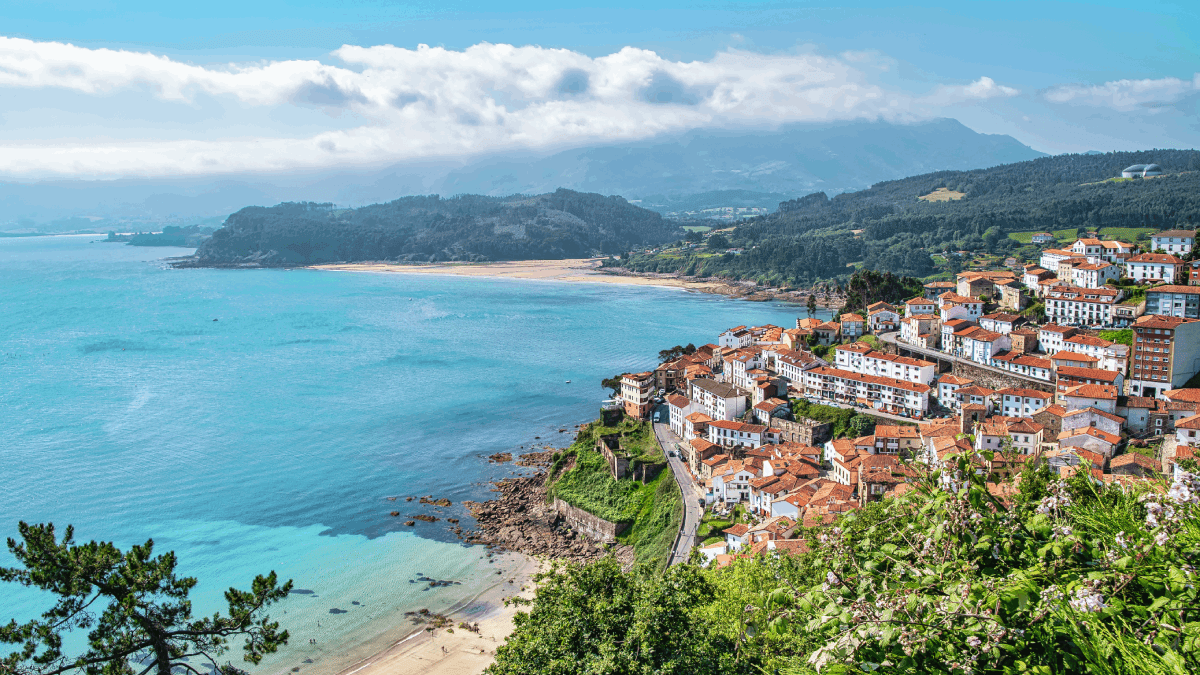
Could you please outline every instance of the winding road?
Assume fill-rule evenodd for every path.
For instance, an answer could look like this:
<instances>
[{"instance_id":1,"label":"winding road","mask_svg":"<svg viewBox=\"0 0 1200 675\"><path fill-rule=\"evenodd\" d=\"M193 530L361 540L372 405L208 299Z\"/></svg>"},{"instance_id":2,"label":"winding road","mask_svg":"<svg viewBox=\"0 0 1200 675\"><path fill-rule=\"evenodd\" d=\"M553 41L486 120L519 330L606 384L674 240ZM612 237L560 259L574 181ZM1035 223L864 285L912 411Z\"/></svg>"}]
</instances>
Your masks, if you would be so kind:
<instances>
[{"instance_id":1,"label":"winding road","mask_svg":"<svg viewBox=\"0 0 1200 675\"><path fill-rule=\"evenodd\" d=\"M684 518L669 561L670 566L687 560L696 542L695 536L702 516L699 500L702 496L695 487L686 468L678 454L675 443L683 443L673 432L668 423L653 423L656 437L681 492L684 508ZM669 411L666 405L660 405L657 409L666 420Z\"/></svg>"}]
</instances>

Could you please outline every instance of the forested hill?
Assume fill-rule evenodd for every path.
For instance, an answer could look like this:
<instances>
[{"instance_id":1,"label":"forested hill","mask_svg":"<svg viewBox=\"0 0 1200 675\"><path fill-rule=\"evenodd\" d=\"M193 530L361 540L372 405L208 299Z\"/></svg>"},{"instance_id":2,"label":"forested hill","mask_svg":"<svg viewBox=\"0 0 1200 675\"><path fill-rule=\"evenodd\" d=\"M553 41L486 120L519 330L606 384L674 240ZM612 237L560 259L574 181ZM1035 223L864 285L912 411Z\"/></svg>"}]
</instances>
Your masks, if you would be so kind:
<instances>
[{"instance_id":1,"label":"forested hill","mask_svg":"<svg viewBox=\"0 0 1200 675\"><path fill-rule=\"evenodd\" d=\"M271 207L249 207L232 214L185 266L245 265L288 266L342 261L391 260L416 262L582 258L597 253L615 253L677 239L684 233L675 222L664 220L660 214L629 204L624 198L562 190L539 196L488 197L471 195L442 199L436 195L409 197L354 209L336 209L330 204L286 203Z\"/></svg>"},{"instance_id":2,"label":"forested hill","mask_svg":"<svg viewBox=\"0 0 1200 675\"><path fill-rule=\"evenodd\" d=\"M919 277L935 272L933 252L966 250L1002 254L1015 254L1022 245L1007 233L1039 230L1194 227L1200 220L1200 152L1192 150L1157 150L1089 155L1064 155L970 171L945 171L879 183L866 190L829 197L822 192L782 203L776 213L748 220L704 249L658 256L635 255L622 264L635 271L678 271L691 275L755 279L775 285L803 285L850 274L855 266ZM1121 169L1136 163L1158 163L1166 173L1159 178L1119 180ZM958 200L939 202L918 199L943 187L962 195ZM741 255L722 253L727 247L744 249Z\"/></svg>"}]
</instances>

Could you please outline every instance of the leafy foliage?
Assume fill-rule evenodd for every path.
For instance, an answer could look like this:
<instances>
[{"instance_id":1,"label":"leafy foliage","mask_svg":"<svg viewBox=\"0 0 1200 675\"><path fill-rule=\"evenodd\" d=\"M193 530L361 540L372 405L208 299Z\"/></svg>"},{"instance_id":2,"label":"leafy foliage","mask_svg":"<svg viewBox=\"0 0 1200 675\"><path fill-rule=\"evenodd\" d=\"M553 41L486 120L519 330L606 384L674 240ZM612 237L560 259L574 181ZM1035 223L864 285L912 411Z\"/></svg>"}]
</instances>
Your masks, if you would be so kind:
<instances>
[{"instance_id":1,"label":"leafy foliage","mask_svg":"<svg viewBox=\"0 0 1200 675\"><path fill-rule=\"evenodd\" d=\"M924 473L913 490L846 515L834 526L804 531L811 552L800 555L758 555L719 570L677 566L664 577L647 577L644 570L618 578L612 561L550 577L551 593L537 596L503 651L503 668L492 672L640 673L680 663L696 651L725 660L721 672L790 673L1106 673L1188 673L1200 670L1200 599L1196 579L1200 548L1200 476L1190 473L1167 489L1161 484L1124 486L1096 481L1086 471L1062 481L1044 465L1023 471L1018 485L1005 484L1006 500L999 499L976 472L976 459L951 456L945 469ZM649 585L663 594L654 601L668 607L687 607L666 630L670 636L687 635L649 653L623 629L611 629L609 597ZM638 615L621 604L617 616ZM595 604L587 600L589 593L601 594Z\"/></svg>"},{"instance_id":2,"label":"leafy foliage","mask_svg":"<svg viewBox=\"0 0 1200 675\"><path fill-rule=\"evenodd\" d=\"M235 213L198 249L196 265L218 265L248 262L277 266L343 261L386 260L418 262L577 258L596 253L619 253L635 246L662 243L682 237L683 230L657 213L630 204L623 199L560 189L553 193L532 197L520 195L504 198L463 195L443 200L436 195L403 198L387 203L337 211L331 204L286 203L271 207L247 207Z\"/></svg>"},{"instance_id":3,"label":"leafy foliage","mask_svg":"<svg viewBox=\"0 0 1200 675\"><path fill-rule=\"evenodd\" d=\"M541 584L530 612L517 614L514 631L506 643L497 649L495 662L485 671L493 675L566 675L600 673L639 675L699 675L752 672L746 667L733 667L736 642L712 634L709 623L697 610L711 600L712 587L703 572L692 566L675 566L660 574L641 564L627 575L611 557L587 566L565 564L540 577Z\"/></svg>"},{"instance_id":4,"label":"leafy foliage","mask_svg":"<svg viewBox=\"0 0 1200 675\"><path fill-rule=\"evenodd\" d=\"M59 541L53 524L31 525L20 522L21 543L8 538L8 549L21 566L0 569L0 580L50 592L59 599L39 618L20 625L14 620L0 628L0 642L19 646L0 661L0 673L7 675L54 675L77 670L90 675L126 675L154 671L159 675L169 675L176 669L204 675L213 670L224 675L238 675L244 671L218 660L235 638L245 637L243 660L254 665L286 643L290 635L262 611L290 593L291 580L279 586L275 573L254 578L250 591L227 590L228 613L194 620L188 595L197 582L195 578L175 576L176 558L172 552L154 556L152 539L123 553L111 543L93 541L75 545L71 526ZM87 630L87 650L72 657L63 650L65 635L75 630ZM201 659L209 663L201 671L188 659Z\"/></svg>"}]
</instances>

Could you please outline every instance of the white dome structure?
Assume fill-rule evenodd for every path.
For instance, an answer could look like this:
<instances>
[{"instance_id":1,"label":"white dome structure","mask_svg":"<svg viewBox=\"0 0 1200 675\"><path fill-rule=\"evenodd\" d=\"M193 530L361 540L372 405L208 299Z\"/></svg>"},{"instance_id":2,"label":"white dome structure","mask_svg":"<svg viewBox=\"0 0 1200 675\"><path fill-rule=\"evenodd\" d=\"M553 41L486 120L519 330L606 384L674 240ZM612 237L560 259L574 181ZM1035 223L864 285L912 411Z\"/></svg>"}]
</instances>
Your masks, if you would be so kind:
<instances>
[{"instance_id":1,"label":"white dome structure","mask_svg":"<svg viewBox=\"0 0 1200 675\"><path fill-rule=\"evenodd\" d=\"M1163 172L1160 166L1156 164L1136 164L1125 168L1122 172L1122 177L1127 178L1157 176L1162 175Z\"/></svg>"}]
</instances>

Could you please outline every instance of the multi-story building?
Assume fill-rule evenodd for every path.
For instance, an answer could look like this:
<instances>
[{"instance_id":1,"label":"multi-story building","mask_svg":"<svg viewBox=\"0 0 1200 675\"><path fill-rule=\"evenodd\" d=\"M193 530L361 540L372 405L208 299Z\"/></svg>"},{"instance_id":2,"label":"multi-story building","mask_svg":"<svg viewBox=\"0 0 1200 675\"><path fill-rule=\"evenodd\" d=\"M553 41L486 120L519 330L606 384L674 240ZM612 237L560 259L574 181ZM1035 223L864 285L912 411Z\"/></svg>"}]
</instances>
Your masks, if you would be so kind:
<instances>
[{"instance_id":1,"label":"multi-story building","mask_svg":"<svg viewBox=\"0 0 1200 675\"><path fill-rule=\"evenodd\" d=\"M1151 251L1164 251L1169 254L1186 254L1192 251L1195 241L1195 230L1170 230L1157 233L1151 236Z\"/></svg>"},{"instance_id":2,"label":"multi-story building","mask_svg":"<svg viewBox=\"0 0 1200 675\"><path fill-rule=\"evenodd\" d=\"M1120 373L1123 375L1127 373L1129 346L1089 335L1075 334L1063 340L1061 346L1062 350L1095 357L1097 361L1095 367Z\"/></svg>"},{"instance_id":3,"label":"multi-story building","mask_svg":"<svg viewBox=\"0 0 1200 675\"><path fill-rule=\"evenodd\" d=\"M1055 274L1050 271L1034 265L1030 265L1025 268L1022 280L1024 284L1032 293L1037 294L1040 282L1046 280L1055 278Z\"/></svg>"},{"instance_id":4,"label":"multi-story building","mask_svg":"<svg viewBox=\"0 0 1200 675\"><path fill-rule=\"evenodd\" d=\"M943 294L947 292L954 292L957 286L955 282L951 281L937 281L928 283L923 286L924 289L923 296L926 300L934 301Z\"/></svg>"},{"instance_id":5,"label":"multi-story building","mask_svg":"<svg viewBox=\"0 0 1200 675\"><path fill-rule=\"evenodd\" d=\"M1006 388L996 392L999 398L1000 414L1005 417L1031 417L1037 412L1050 405L1054 399L1054 394L1036 390L1021 388Z\"/></svg>"},{"instance_id":6,"label":"multi-story building","mask_svg":"<svg viewBox=\"0 0 1200 675\"><path fill-rule=\"evenodd\" d=\"M1048 382L1052 381L1053 367L1052 362L1048 359L1025 354L1015 350L995 354L987 365Z\"/></svg>"},{"instance_id":7,"label":"multi-story building","mask_svg":"<svg viewBox=\"0 0 1200 675\"><path fill-rule=\"evenodd\" d=\"M1006 335L1010 334L1015 328L1024 322L1024 317L1016 314L998 312L979 317L978 324L984 329Z\"/></svg>"},{"instance_id":8,"label":"multi-story building","mask_svg":"<svg viewBox=\"0 0 1200 675\"><path fill-rule=\"evenodd\" d=\"M917 314L903 318L901 324L901 333L900 338L903 342L927 349L937 349L940 343L941 322L937 315L931 314Z\"/></svg>"},{"instance_id":9,"label":"multi-story building","mask_svg":"<svg viewBox=\"0 0 1200 675\"><path fill-rule=\"evenodd\" d=\"M902 380L862 374L831 367L823 367L806 371L803 375L803 388L805 397L814 401L826 400L842 404L864 404L875 409L894 414L918 418L922 417L928 410L928 398L931 386Z\"/></svg>"},{"instance_id":10,"label":"multi-story building","mask_svg":"<svg viewBox=\"0 0 1200 675\"><path fill-rule=\"evenodd\" d=\"M1041 326L1038 330L1038 341L1042 352L1052 354L1065 349L1064 344L1066 339L1077 334L1079 331L1076 327L1062 326L1051 323Z\"/></svg>"},{"instance_id":11,"label":"multi-story building","mask_svg":"<svg viewBox=\"0 0 1200 675\"><path fill-rule=\"evenodd\" d=\"M1032 243L1036 245L1040 245L1054 243L1057 241L1053 234L1046 232L1040 232L1033 235L1031 239Z\"/></svg>"},{"instance_id":12,"label":"multi-story building","mask_svg":"<svg viewBox=\"0 0 1200 675\"><path fill-rule=\"evenodd\" d=\"M1097 263L1091 263L1075 266L1072 270L1072 281L1075 286L1092 289L1103 287L1107 282L1120 280L1121 268L1114 264L1102 261Z\"/></svg>"},{"instance_id":13,"label":"multi-story building","mask_svg":"<svg viewBox=\"0 0 1200 675\"><path fill-rule=\"evenodd\" d=\"M1172 254L1148 253L1142 253L1127 260L1125 264L1126 268L1126 276L1138 282L1162 282L1170 284L1175 281L1177 272L1183 271L1184 261Z\"/></svg>"},{"instance_id":14,"label":"multi-story building","mask_svg":"<svg viewBox=\"0 0 1200 675\"><path fill-rule=\"evenodd\" d=\"M977 320L982 314L983 303L978 299L953 293L944 293L938 300L941 321L945 322L954 319L965 319L971 321Z\"/></svg>"},{"instance_id":15,"label":"multi-story building","mask_svg":"<svg viewBox=\"0 0 1200 675\"><path fill-rule=\"evenodd\" d=\"M749 329L745 326L738 326L721 333L718 339L718 346L723 347L737 349L749 346L753 344L753 335Z\"/></svg>"},{"instance_id":16,"label":"multi-story building","mask_svg":"<svg viewBox=\"0 0 1200 675\"><path fill-rule=\"evenodd\" d=\"M686 438L685 421L688 415L696 411L697 407L692 405L691 401L687 397L677 394L672 394L666 397L666 402L668 406L670 428L679 438Z\"/></svg>"},{"instance_id":17,"label":"multi-story building","mask_svg":"<svg viewBox=\"0 0 1200 675\"><path fill-rule=\"evenodd\" d=\"M936 374L936 364L927 361L874 351L868 344L860 342L849 345L842 345L835 348L835 367L857 373L904 380L922 384L930 384Z\"/></svg>"},{"instance_id":18,"label":"multi-story building","mask_svg":"<svg viewBox=\"0 0 1200 675\"><path fill-rule=\"evenodd\" d=\"M735 420L744 414L747 406L747 395L730 384L707 379L696 379L691 381L690 394L688 398L713 420Z\"/></svg>"},{"instance_id":19,"label":"multi-story building","mask_svg":"<svg viewBox=\"0 0 1200 675\"><path fill-rule=\"evenodd\" d=\"M1089 258L1095 257L1098 260L1103 253L1104 249L1104 243L1098 239L1092 238L1080 238L1075 241L1069 249L1072 253Z\"/></svg>"},{"instance_id":20,"label":"multi-story building","mask_svg":"<svg viewBox=\"0 0 1200 675\"><path fill-rule=\"evenodd\" d=\"M896 330L899 324L900 316L896 309L889 304L884 302L876 302L868 306L868 325L871 332L877 334Z\"/></svg>"},{"instance_id":21,"label":"multi-story building","mask_svg":"<svg viewBox=\"0 0 1200 675\"><path fill-rule=\"evenodd\" d=\"M1049 290L1046 295L1045 308L1047 320L1062 324L1108 325L1113 324L1113 307L1121 298L1123 293L1120 289L1106 288L1087 289L1071 286L1062 286Z\"/></svg>"},{"instance_id":22,"label":"multi-story building","mask_svg":"<svg viewBox=\"0 0 1200 675\"><path fill-rule=\"evenodd\" d=\"M1051 272L1057 273L1060 262L1071 259L1081 257L1069 250L1055 249L1046 249L1042 251L1039 261L1040 267Z\"/></svg>"},{"instance_id":23,"label":"multi-story building","mask_svg":"<svg viewBox=\"0 0 1200 675\"><path fill-rule=\"evenodd\" d=\"M722 379L741 389L749 389L751 385L749 372L766 366L766 359L761 350L743 348L728 354L723 359Z\"/></svg>"},{"instance_id":24,"label":"multi-story building","mask_svg":"<svg viewBox=\"0 0 1200 675\"><path fill-rule=\"evenodd\" d=\"M956 355L983 364L988 364L996 354L1011 349L1011 340L1005 335L984 329L980 326L966 331L959 336L961 347Z\"/></svg>"},{"instance_id":25,"label":"multi-story building","mask_svg":"<svg viewBox=\"0 0 1200 675\"><path fill-rule=\"evenodd\" d=\"M708 442L725 447L739 447L757 448L769 442L771 430L763 425L742 423L730 420L716 420L708 424Z\"/></svg>"},{"instance_id":26,"label":"multi-story building","mask_svg":"<svg viewBox=\"0 0 1200 675\"><path fill-rule=\"evenodd\" d=\"M839 321L841 328L841 335L843 339L854 339L864 336L866 329L866 321L861 315L853 313L848 313L840 316Z\"/></svg>"},{"instance_id":27,"label":"multi-story building","mask_svg":"<svg viewBox=\"0 0 1200 675\"><path fill-rule=\"evenodd\" d=\"M1163 392L1181 387L1200 370L1200 321L1186 318L1151 315L1144 315L1133 326L1133 347L1129 381L1129 392L1130 396L1155 397L1166 400Z\"/></svg>"},{"instance_id":28,"label":"multi-story building","mask_svg":"<svg viewBox=\"0 0 1200 675\"><path fill-rule=\"evenodd\" d=\"M1190 285L1164 285L1151 288L1146 291L1146 304L1145 313L1153 315L1170 316L1195 319L1200 318L1200 286Z\"/></svg>"},{"instance_id":29,"label":"multi-story building","mask_svg":"<svg viewBox=\"0 0 1200 675\"><path fill-rule=\"evenodd\" d=\"M653 407L652 398L654 390L654 372L643 372L634 374L623 374L621 381L621 396L626 415L639 419L644 419L648 418Z\"/></svg>"},{"instance_id":30,"label":"multi-story building","mask_svg":"<svg viewBox=\"0 0 1200 675\"><path fill-rule=\"evenodd\" d=\"M911 317L917 315L927 315L934 314L937 310L937 306L935 301L924 298L916 298L905 301L905 317Z\"/></svg>"},{"instance_id":31,"label":"multi-story building","mask_svg":"<svg viewBox=\"0 0 1200 675\"><path fill-rule=\"evenodd\" d=\"M786 380L789 384L799 387L802 379L801 375L806 370L816 367L831 365L829 363L817 357L810 352L804 351L787 350L771 353L772 366L776 374Z\"/></svg>"}]
</instances>

